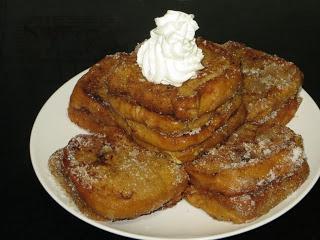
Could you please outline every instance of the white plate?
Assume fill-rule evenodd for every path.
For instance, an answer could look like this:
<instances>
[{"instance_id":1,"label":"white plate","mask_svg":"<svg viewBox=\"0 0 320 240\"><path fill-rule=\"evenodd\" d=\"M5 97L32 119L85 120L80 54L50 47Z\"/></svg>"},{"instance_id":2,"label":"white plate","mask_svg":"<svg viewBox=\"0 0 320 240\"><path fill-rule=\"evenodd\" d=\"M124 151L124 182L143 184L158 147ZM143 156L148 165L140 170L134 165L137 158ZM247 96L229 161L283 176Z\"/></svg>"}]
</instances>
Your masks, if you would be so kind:
<instances>
[{"instance_id":1,"label":"white plate","mask_svg":"<svg viewBox=\"0 0 320 240\"><path fill-rule=\"evenodd\" d=\"M318 145L320 141L320 135L318 130L318 125L320 121L320 113L319 109L310 96L303 89L300 94L304 99L294 119L290 122L289 126L298 133L303 136L306 153L311 170L310 175L304 184L295 192L268 213L257 220L250 223L238 225L214 220L202 211L190 205L184 200L180 202L175 206L166 210L160 211L132 220L113 222L107 222L95 221L88 218L81 213L68 198L54 180L49 172L47 164L49 156L56 150L65 146L73 136L84 131L75 125L68 119L67 112L69 97L76 82L87 70L74 77L55 92L43 106L36 119L32 130L30 142L30 150L32 162L35 172L41 183L54 200L71 213L86 222L104 230L117 234L133 238L152 239L216 239L234 235L259 227L275 219L283 214L294 206L307 194L314 185L319 177L320 173L320 149ZM297 219L297 221L302 221L302 219Z\"/></svg>"}]
</instances>

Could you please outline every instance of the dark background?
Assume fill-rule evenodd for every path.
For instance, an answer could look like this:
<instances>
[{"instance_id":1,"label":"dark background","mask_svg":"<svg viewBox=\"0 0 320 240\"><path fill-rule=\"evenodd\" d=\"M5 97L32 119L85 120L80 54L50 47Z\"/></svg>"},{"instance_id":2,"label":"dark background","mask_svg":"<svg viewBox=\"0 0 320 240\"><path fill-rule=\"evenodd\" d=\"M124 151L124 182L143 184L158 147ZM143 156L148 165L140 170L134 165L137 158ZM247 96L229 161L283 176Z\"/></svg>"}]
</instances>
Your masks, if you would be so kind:
<instances>
[{"instance_id":1,"label":"dark background","mask_svg":"<svg viewBox=\"0 0 320 240\"><path fill-rule=\"evenodd\" d=\"M196 35L218 42L233 40L243 42L252 47L276 54L297 64L305 74L304 88L319 105L320 101L319 55L320 11L319 1L277 1L273 0L263 1L232 1L228 0L196 1L187 0L173 1L121 0L107 1L32 1L0 0L0 76L2 88L1 94L2 100L1 123L5 133L1 147L4 179L0 198L6 200L2 207L5 213L4 223L2 223L3 235L16 238L73 239L127 239L98 229L85 223L68 213L50 198L38 181L32 169L29 154L29 139L32 125L40 108L54 91L65 82L76 74L92 65L105 55L120 51L131 51L137 43L149 37L149 32L155 25L153 19L164 14L168 8L194 14L200 28ZM294 208L278 219L262 227L229 239L320 239L319 220L320 206L319 181L311 192ZM319 130L315 128L315 134L319 134Z\"/></svg>"}]
</instances>

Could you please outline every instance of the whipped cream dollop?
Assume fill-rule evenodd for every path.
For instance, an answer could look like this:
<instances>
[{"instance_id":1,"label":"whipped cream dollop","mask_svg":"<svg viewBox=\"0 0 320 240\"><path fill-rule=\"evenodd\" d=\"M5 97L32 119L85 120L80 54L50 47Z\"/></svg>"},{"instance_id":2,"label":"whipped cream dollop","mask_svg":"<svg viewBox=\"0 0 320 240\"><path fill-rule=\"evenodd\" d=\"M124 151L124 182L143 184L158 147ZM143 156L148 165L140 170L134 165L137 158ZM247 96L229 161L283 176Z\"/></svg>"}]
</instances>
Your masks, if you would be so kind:
<instances>
[{"instance_id":1,"label":"whipped cream dollop","mask_svg":"<svg viewBox=\"0 0 320 240\"><path fill-rule=\"evenodd\" d=\"M193 20L194 15L185 13L178 11L168 10L164 16L154 19L157 27L150 31L150 38L144 41L140 47L137 54L137 62L141 69L144 76L148 81L159 84L169 84L178 87L184 82L191 78L196 77L197 71L203 68L201 61L203 58L203 54L201 49L197 47L194 36L195 36L195 31L200 28L197 23Z\"/></svg>"}]
</instances>

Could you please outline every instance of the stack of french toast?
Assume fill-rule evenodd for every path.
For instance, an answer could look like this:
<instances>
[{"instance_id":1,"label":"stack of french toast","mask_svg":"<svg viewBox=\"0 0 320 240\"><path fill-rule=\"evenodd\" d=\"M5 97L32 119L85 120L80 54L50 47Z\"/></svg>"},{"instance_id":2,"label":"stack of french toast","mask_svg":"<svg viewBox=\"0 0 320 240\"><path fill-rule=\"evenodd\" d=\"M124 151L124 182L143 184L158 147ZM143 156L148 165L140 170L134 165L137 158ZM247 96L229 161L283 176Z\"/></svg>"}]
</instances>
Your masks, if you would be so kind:
<instances>
[{"instance_id":1,"label":"stack of french toast","mask_svg":"<svg viewBox=\"0 0 320 240\"><path fill-rule=\"evenodd\" d=\"M188 80L179 87L153 83L146 80L136 62L138 52L110 54L93 66L77 83L70 98L68 113L71 121L93 134L74 137L65 148L59 150L51 156L49 163L51 171L84 213L93 218L114 220L134 218L174 204L184 197L194 206L201 208L214 218L239 223L252 220L266 213L301 185L308 175L309 169L305 157L301 137L285 126L294 116L301 101L298 95L302 83L303 75L295 64L235 42L217 44L198 37L197 44L204 56L202 63L204 68L197 73L197 77Z\"/></svg>"},{"instance_id":2,"label":"stack of french toast","mask_svg":"<svg viewBox=\"0 0 320 240\"><path fill-rule=\"evenodd\" d=\"M146 148L163 151L169 154L178 162L185 162L195 159L198 154L222 141L243 123L246 115L242 100L242 77L238 64L234 62L227 50L220 46L203 40L198 40L198 45L204 53L204 58L202 62L204 69L198 73L197 78L189 80L180 87L176 87L169 85L155 84L146 80L142 74L140 68L136 62L136 51L130 54L122 53L107 57L91 68L89 73L79 81L70 99L69 114L71 120L91 130L92 118L96 126L94 131L103 133L105 127L112 125L119 126L138 143Z\"/></svg>"}]
</instances>

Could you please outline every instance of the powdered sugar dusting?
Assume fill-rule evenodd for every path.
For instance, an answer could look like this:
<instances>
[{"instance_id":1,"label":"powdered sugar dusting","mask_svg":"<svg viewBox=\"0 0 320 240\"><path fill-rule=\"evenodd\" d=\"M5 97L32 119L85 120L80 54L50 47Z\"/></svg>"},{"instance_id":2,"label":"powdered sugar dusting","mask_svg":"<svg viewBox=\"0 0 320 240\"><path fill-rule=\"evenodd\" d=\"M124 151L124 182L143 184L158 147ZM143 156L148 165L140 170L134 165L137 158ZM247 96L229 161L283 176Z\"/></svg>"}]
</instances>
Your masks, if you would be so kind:
<instances>
[{"instance_id":1,"label":"powdered sugar dusting","mask_svg":"<svg viewBox=\"0 0 320 240\"><path fill-rule=\"evenodd\" d=\"M130 198L135 194L149 194L155 191L155 188L159 187L156 191L163 191L163 183L164 175L170 180L166 180L166 188L171 190L185 182L187 177L181 167L173 163L166 155L156 152L145 150L130 142L121 140L112 144L107 141L105 137L97 135L78 135L71 140L65 148L66 164L65 166L68 170L71 181L85 189L103 192L105 188L109 189L116 193L118 192L122 198Z\"/></svg>"},{"instance_id":2,"label":"powdered sugar dusting","mask_svg":"<svg viewBox=\"0 0 320 240\"><path fill-rule=\"evenodd\" d=\"M188 135L192 135L199 134L201 130L201 127L197 127L199 128L196 128L187 133Z\"/></svg>"},{"instance_id":3,"label":"powdered sugar dusting","mask_svg":"<svg viewBox=\"0 0 320 240\"><path fill-rule=\"evenodd\" d=\"M292 161L296 163L300 164L301 161L300 160L302 159L303 151L301 147L295 147L292 152Z\"/></svg>"},{"instance_id":4,"label":"powdered sugar dusting","mask_svg":"<svg viewBox=\"0 0 320 240\"><path fill-rule=\"evenodd\" d=\"M256 203L255 202L249 194L243 194L243 195L232 197L231 196L230 201L234 204L233 206L237 212L238 212L242 215L246 216L250 214L255 207Z\"/></svg>"},{"instance_id":5,"label":"powdered sugar dusting","mask_svg":"<svg viewBox=\"0 0 320 240\"><path fill-rule=\"evenodd\" d=\"M301 143L301 137L297 135L291 130L283 126L276 126L247 136L241 136L247 132L237 131L237 137L242 141L232 142L210 150L203 157L196 160L193 164L200 172L203 171L207 174L211 174L219 179L220 173L224 172L223 176L233 169L238 172L233 172L238 177L233 180L234 185L229 187L237 191L243 189L252 189L253 186L260 187L264 186L280 178L282 179L293 175L304 161L304 152ZM259 177L251 174L250 169L258 169L259 173Z\"/></svg>"},{"instance_id":6,"label":"powdered sugar dusting","mask_svg":"<svg viewBox=\"0 0 320 240\"><path fill-rule=\"evenodd\" d=\"M277 176L276 175L274 171L273 170L272 168L267 175L266 178L262 179L259 181L257 183L258 186L264 186L269 183L270 183L275 180Z\"/></svg>"}]
</instances>

